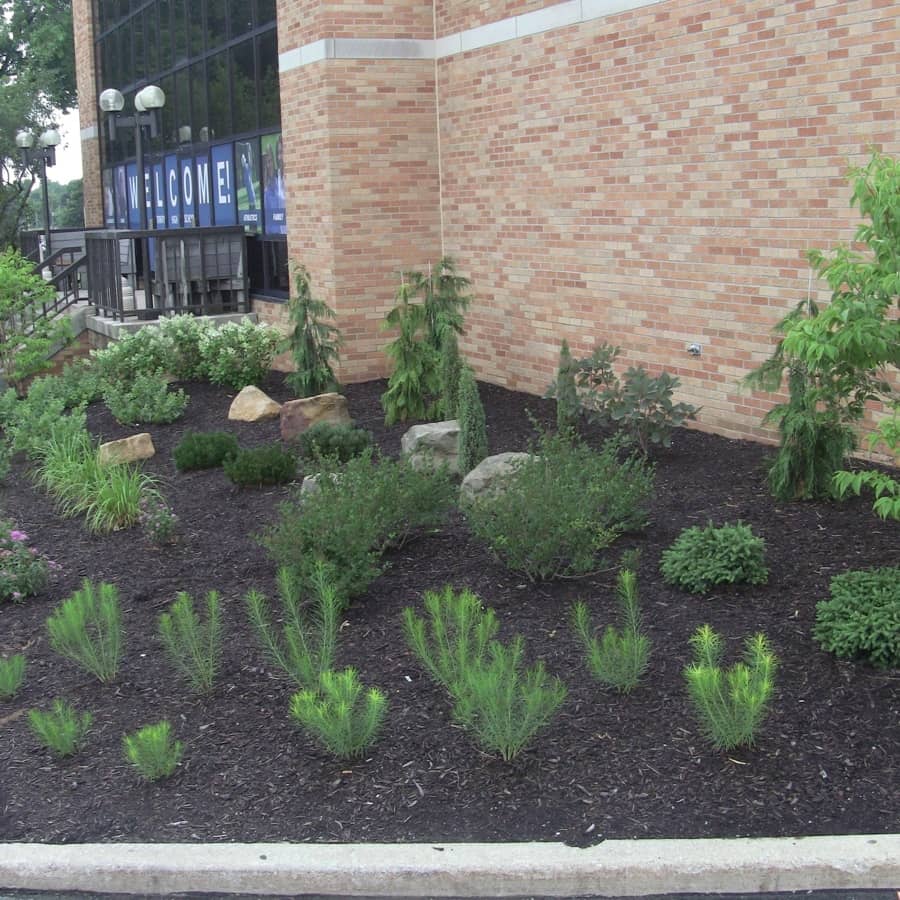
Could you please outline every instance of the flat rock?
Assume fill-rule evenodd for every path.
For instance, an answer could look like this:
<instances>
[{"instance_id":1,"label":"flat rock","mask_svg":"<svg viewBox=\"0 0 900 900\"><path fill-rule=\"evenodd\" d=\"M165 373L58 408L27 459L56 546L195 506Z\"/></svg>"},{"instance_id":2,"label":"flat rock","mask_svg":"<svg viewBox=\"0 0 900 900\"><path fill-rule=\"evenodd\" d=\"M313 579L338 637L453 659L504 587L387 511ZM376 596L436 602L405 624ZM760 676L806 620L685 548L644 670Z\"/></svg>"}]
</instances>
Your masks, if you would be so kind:
<instances>
[{"instance_id":1,"label":"flat rock","mask_svg":"<svg viewBox=\"0 0 900 900\"><path fill-rule=\"evenodd\" d=\"M477 499L488 493L498 490L502 490L502 484L522 463L531 458L531 454L520 452L507 452L487 457L466 475L462 482L460 490L460 500L461 504Z\"/></svg>"},{"instance_id":2,"label":"flat rock","mask_svg":"<svg viewBox=\"0 0 900 900\"><path fill-rule=\"evenodd\" d=\"M439 467L445 464L451 473L459 474L459 424L457 420L448 420L442 422L421 424L413 426L401 437L401 453L407 457L414 468Z\"/></svg>"},{"instance_id":3,"label":"flat rock","mask_svg":"<svg viewBox=\"0 0 900 900\"><path fill-rule=\"evenodd\" d=\"M136 435L102 444L99 449L99 459L102 464L134 462L155 456L155 450L150 433L140 433Z\"/></svg>"},{"instance_id":4,"label":"flat rock","mask_svg":"<svg viewBox=\"0 0 900 900\"><path fill-rule=\"evenodd\" d=\"M252 422L264 421L276 418L281 414L281 405L272 399L257 387L253 386L247 386L240 391L231 404L228 415L228 419L233 421Z\"/></svg>"},{"instance_id":5,"label":"flat rock","mask_svg":"<svg viewBox=\"0 0 900 900\"><path fill-rule=\"evenodd\" d=\"M284 441L292 441L310 427L321 422L337 425L352 425L352 420L349 414L346 398L338 393L330 392L311 397L288 401L282 405L280 413L281 419L281 436Z\"/></svg>"}]
</instances>

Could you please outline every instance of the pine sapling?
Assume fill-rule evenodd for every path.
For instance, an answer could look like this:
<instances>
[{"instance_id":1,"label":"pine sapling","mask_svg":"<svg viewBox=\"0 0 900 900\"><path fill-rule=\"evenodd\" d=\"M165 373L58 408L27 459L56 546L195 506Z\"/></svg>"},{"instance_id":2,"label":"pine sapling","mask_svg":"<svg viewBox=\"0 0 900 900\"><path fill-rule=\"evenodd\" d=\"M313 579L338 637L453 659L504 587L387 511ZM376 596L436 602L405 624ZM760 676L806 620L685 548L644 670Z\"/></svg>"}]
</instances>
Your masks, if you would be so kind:
<instances>
[{"instance_id":1,"label":"pine sapling","mask_svg":"<svg viewBox=\"0 0 900 900\"><path fill-rule=\"evenodd\" d=\"M484 411L480 398L474 373L470 367L466 367L460 372L458 406L457 412L459 423L459 464L461 473L467 473L488 456L488 444Z\"/></svg>"},{"instance_id":2,"label":"pine sapling","mask_svg":"<svg viewBox=\"0 0 900 900\"><path fill-rule=\"evenodd\" d=\"M12 699L16 694L24 681L26 662L24 654L16 654L8 658L0 658L0 699L5 700Z\"/></svg>"},{"instance_id":3,"label":"pine sapling","mask_svg":"<svg viewBox=\"0 0 900 900\"><path fill-rule=\"evenodd\" d=\"M180 592L168 611L159 617L159 629L161 640L173 665L198 694L211 692L221 662L222 642L222 626L218 592L211 591L206 594L206 622L201 621L195 610L193 600L187 592Z\"/></svg>"},{"instance_id":4,"label":"pine sapling","mask_svg":"<svg viewBox=\"0 0 900 900\"><path fill-rule=\"evenodd\" d=\"M183 753L183 742L172 739L170 723L165 720L155 724L145 726L132 734L123 736L123 746L125 757L137 770L145 780L154 781L171 775L175 770Z\"/></svg>"},{"instance_id":5,"label":"pine sapling","mask_svg":"<svg viewBox=\"0 0 900 900\"><path fill-rule=\"evenodd\" d=\"M576 381L576 374L579 370L579 366L573 358L567 341L564 339L561 346L556 380L550 391L556 397L557 411L557 429L562 431L572 428L577 424L582 412Z\"/></svg>"},{"instance_id":6,"label":"pine sapling","mask_svg":"<svg viewBox=\"0 0 900 900\"><path fill-rule=\"evenodd\" d=\"M457 418L458 406L459 381L463 365L459 350L458 339L455 331L447 329L441 343L440 370L440 414L444 420L451 420Z\"/></svg>"},{"instance_id":7,"label":"pine sapling","mask_svg":"<svg viewBox=\"0 0 900 900\"><path fill-rule=\"evenodd\" d=\"M92 722L92 715L88 711L80 714L68 703L61 699L56 699L48 713L37 709L30 710L28 715L29 727L43 745L61 757L72 755L82 744Z\"/></svg>"}]
</instances>

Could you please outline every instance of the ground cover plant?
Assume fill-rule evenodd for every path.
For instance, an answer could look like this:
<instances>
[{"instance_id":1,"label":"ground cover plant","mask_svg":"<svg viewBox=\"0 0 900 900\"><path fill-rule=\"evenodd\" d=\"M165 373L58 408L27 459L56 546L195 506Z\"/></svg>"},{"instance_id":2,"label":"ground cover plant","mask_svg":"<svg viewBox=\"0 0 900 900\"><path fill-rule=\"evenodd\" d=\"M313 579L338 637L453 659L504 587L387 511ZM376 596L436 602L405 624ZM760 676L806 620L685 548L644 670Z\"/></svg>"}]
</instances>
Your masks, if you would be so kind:
<instances>
[{"instance_id":1,"label":"ground cover plant","mask_svg":"<svg viewBox=\"0 0 900 900\"><path fill-rule=\"evenodd\" d=\"M868 497L788 503L772 500L766 479L776 449L676 428L670 448L652 447L655 478L641 530L620 536L586 576L532 582L500 562L451 505L438 520L410 529L396 525L397 541L378 542L377 573L338 615L332 672L353 668L364 691L376 686L388 700L378 738L359 756L341 759L291 718L291 698L301 688L274 664L256 634L243 599L252 588L270 598L273 627L281 634L275 562L256 538L278 524L280 504L294 502L299 488L285 484L238 491L221 469L178 470L171 455L187 432L227 431L248 449L278 441L279 423L232 423L226 419L234 391L201 382L179 384L191 398L181 420L151 428L158 454L142 465L160 484L179 523L177 543L158 546L137 526L95 536L80 518L59 517L52 497L31 479L34 463L18 452L0 492L3 515L62 570L25 602L1 604L0 657L26 656L26 677L13 698L0 701L0 840L23 841L367 840L565 840L582 844L602 838L764 835L899 831L896 797L900 712L898 669L835 656L813 638L817 607L837 574L899 565L900 523L874 517ZM454 715L454 702L405 642L403 609L429 620L424 595L448 588L457 596L468 589L496 619L495 639L508 646L518 634L526 641L525 671L539 661L568 691L558 710L511 761L477 743ZM778 662L776 685L752 746L715 750L698 721L683 673L694 657L689 638L706 622L723 639L723 670L739 660L746 636L764 633ZM766 542L767 583L718 592L714 600L687 595L661 578L659 559L686 526L742 521ZM114 682L103 683L58 656L48 643L44 621L86 578L116 585L126 639ZM570 625L572 604L582 598L600 637L607 623L623 629L617 583L625 554L637 577L643 631L652 642L653 654L638 687L627 695L603 688L586 669L583 644ZM224 636L217 676L209 693L198 695L173 671L158 631L158 619L184 590L198 603L217 589ZM490 453L526 450L535 433L529 415L550 431L556 427L556 404L479 383ZM49 710L57 697L94 716L80 754L60 762L39 747L27 721L28 709ZM168 778L146 786L123 756L123 737L158 722L169 722L169 740L183 742L183 759ZM385 457L396 460L405 425L384 426L381 381L346 387L351 415ZM86 408L87 426L94 441L128 435L99 401ZM581 423L582 440L596 453L612 429ZM278 375L259 385L280 402L294 395ZM311 617L313 595L304 591L299 605ZM314 471L301 459L297 478Z\"/></svg>"}]
</instances>

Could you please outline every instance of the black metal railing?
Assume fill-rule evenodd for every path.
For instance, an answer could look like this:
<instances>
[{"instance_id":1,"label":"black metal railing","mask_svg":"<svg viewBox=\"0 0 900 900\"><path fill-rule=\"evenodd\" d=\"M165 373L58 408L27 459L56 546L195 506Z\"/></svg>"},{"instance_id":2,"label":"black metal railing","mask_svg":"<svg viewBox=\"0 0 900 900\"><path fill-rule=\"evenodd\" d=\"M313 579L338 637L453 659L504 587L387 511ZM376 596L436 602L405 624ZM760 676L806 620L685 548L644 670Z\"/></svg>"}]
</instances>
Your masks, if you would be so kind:
<instances>
[{"instance_id":1,"label":"black metal railing","mask_svg":"<svg viewBox=\"0 0 900 900\"><path fill-rule=\"evenodd\" d=\"M82 247L76 246L59 249L33 268L34 274L42 276L55 288L56 294L55 299L41 302L40 307L35 307L35 313L48 317L55 315L87 296L87 258Z\"/></svg>"}]
</instances>

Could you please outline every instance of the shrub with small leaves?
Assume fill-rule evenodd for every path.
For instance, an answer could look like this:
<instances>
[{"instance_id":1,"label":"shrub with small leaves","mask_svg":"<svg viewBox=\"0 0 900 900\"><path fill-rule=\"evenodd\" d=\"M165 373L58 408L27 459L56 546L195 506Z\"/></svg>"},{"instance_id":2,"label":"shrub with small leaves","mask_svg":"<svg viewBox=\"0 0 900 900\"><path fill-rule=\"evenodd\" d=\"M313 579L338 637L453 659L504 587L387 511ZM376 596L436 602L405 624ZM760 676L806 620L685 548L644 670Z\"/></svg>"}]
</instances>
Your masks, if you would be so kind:
<instances>
[{"instance_id":1,"label":"shrub with small leaves","mask_svg":"<svg viewBox=\"0 0 900 900\"><path fill-rule=\"evenodd\" d=\"M141 497L139 505L140 513L138 520L149 540L157 546L167 545L175 542L177 535L178 519L166 501L158 494L154 492L148 492Z\"/></svg>"},{"instance_id":2,"label":"shrub with small leaves","mask_svg":"<svg viewBox=\"0 0 900 900\"><path fill-rule=\"evenodd\" d=\"M885 567L876 569L850 571L832 578L830 584L831 599L817 602L813 637L823 649L845 659L864 659L879 669L900 668L900 567Z\"/></svg>"},{"instance_id":3,"label":"shrub with small leaves","mask_svg":"<svg viewBox=\"0 0 900 900\"><path fill-rule=\"evenodd\" d=\"M109 411L120 424L160 424L173 422L183 414L190 399L183 390L168 391L167 379L160 374L138 374L131 383L109 383L104 390L104 400Z\"/></svg>"},{"instance_id":4,"label":"shrub with small leaves","mask_svg":"<svg viewBox=\"0 0 900 900\"><path fill-rule=\"evenodd\" d=\"M221 663L222 641L222 625L219 598L217 591L209 591L205 597L206 621L201 621L195 609L193 600L187 592L180 592L168 610L159 617L159 632L164 647L174 667L198 694L211 692Z\"/></svg>"},{"instance_id":5,"label":"shrub with small leaves","mask_svg":"<svg viewBox=\"0 0 900 900\"><path fill-rule=\"evenodd\" d=\"M282 340L280 332L272 326L256 324L246 319L239 323L230 322L217 329L213 328L203 332L200 338L199 348L203 361L203 368L212 383L226 386L238 391L249 385L259 385L269 373L273 359Z\"/></svg>"},{"instance_id":6,"label":"shrub with small leaves","mask_svg":"<svg viewBox=\"0 0 900 900\"><path fill-rule=\"evenodd\" d=\"M320 421L301 433L299 440L300 455L308 459L332 458L343 464L355 456L359 456L371 445L372 439L368 431L349 425L338 425Z\"/></svg>"},{"instance_id":7,"label":"shrub with small leaves","mask_svg":"<svg viewBox=\"0 0 900 900\"><path fill-rule=\"evenodd\" d=\"M145 780L154 781L170 776L175 770L183 753L183 742L172 739L171 728L169 721L162 721L156 724L145 726L132 734L123 736L123 746L125 757L137 770Z\"/></svg>"},{"instance_id":8,"label":"shrub with small leaves","mask_svg":"<svg viewBox=\"0 0 900 900\"><path fill-rule=\"evenodd\" d=\"M24 681L26 662L24 654L16 654L10 657L0 657L0 699L5 700L12 699L21 687Z\"/></svg>"},{"instance_id":9,"label":"shrub with small leaves","mask_svg":"<svg viewBox=\"0 0 900 900\"><path fill-rule=\"evenodd\" d=\"M188 431L173 451L173 458L177 469L181 471L199 470L220 467L227 460L237 455L239 448L236 436L227 432L196 432Z\"/></svg>"},{"instance_id":10,"label":"shrub with small leaves","mask_svg":"<svg viewBox=\"0 0 900 900\"><path fill-rule=\"evenodd\" d=\"M488 456L488 444L484 411L480 398L474 372L466 365L460 374L457 413L459 424L459 465L461 473L468 473Z\"/></svg>"},{"instance_id":11,"label":"shrub with small leaves","mask_svg":"<svg viewBox=\"0 0 900 900\"><path fill-rule=\"evenodd\" d=\"M9 600L17 603L37 594L48 584L51 571L58 569L58 565L44 557L34 546L30 546L27 533L16 528L8 521L0 520L0 602Z\"/></svg>"},{"instance_id":12,"label":"shrub with small leaves","mask_svg":"<svg viewBox=\"0 0 900 900\"><path fill-rule=\"evenodd\" d=\"M78 713L68 702L56 698L50 711L30 710L28 716L29 727L41 743L60 757L72 755L79 749L92 723L92 716L90 712Z\"/></svg>"},{"instance_id":13,"label":"shrub with small leaves","mask_svg":"<svg viewBox=\"0 0 900 900\"><path fill-rule=\"evenodd\" d=\"M285 451L278 443L264 446L239 450L237 454L224 460L223 467L226 476L237 485L244 487L255 487L292 482L296 476L297 460L293 453Z\"/></svg>"},{"instance_id":14,"label":"shrub with small leaves","mask_svg":"<svg viewBox=\"0 0 900 900\"><path fill-rule=\"evenodd\" d=\"M662 553L660 568L664 581L692 593L706 593L720 584L764 584L768 579L768 570L765 564L765 542L753 534L750 526L740 523L715 527L712 523L705 527L696 526L683 530L671 547Z\"/></svg>"}]
</instances>

